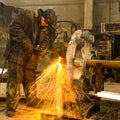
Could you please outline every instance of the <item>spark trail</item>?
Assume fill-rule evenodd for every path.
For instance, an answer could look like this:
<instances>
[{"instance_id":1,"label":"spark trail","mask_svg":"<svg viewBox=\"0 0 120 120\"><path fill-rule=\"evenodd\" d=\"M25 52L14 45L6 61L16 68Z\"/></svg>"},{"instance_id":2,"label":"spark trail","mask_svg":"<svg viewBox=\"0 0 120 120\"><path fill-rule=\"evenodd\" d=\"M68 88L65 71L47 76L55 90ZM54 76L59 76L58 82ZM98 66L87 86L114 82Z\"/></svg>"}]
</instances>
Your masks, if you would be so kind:
<instances>
[{"instance_id":1,"label":"spark trail","mask_svg":"<svg viewBox=\"0 0 120 120\"><path fill-rule=\"evenodd\" d=\"M78 110L78 106L76 104L75 97L75 93L67 88L66 85L66 71L64 66L66 65L62 64L61 63L61 58L57 59L59 60L56 60L46 68L40 76L38 76L37 80L37 84L38 96L41 100L39 101L38 106L42 106L40 108L41 113L49 114L57 116L59 118L66 114L72 114L68 116L76 116L76 110L77 112ZM71 103L75 103L73 104L71 106ZM77 113L78 114L80 115L80 113ZM73 114L74 112L75 114Z\"/></svg>"}]
</instances>

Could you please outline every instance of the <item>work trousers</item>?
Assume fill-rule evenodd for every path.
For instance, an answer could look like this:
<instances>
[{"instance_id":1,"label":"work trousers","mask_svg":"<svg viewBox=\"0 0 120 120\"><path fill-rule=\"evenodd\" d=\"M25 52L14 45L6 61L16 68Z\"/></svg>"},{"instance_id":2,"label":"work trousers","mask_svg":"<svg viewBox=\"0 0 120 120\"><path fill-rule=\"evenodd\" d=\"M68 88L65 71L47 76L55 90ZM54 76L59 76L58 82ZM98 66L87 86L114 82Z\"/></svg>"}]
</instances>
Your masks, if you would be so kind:
<instances>
[{"instance_id":1,"label":"work trousers","mask_svg":"<svg viewBox=\"0 0 120 120\"><path fill-rule=\"evenodd\" d=\"M30 69L27 69L24 67L15 63L9 62L8 63L8 73L7 84L6 93L7 107L14 110L17 108L18 103L20 99L20 87L21 83L23 84L23 88L26 96L27 101L28 101L34 98L35 96L36 98L36 92L37 94L36 87L36 80L35 82L36 76L35 71Z\"/></svg>"}]
</instances>

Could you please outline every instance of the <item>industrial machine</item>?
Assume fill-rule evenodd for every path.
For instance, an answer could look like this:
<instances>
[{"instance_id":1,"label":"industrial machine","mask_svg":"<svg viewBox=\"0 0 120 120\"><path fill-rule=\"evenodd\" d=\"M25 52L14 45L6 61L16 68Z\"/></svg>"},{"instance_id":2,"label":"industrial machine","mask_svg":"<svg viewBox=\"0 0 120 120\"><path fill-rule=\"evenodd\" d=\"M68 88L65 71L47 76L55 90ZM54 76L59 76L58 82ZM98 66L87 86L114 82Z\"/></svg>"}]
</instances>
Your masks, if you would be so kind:
<instances>
[{"instance_id":1,"label":"industrial machine","mask_svg":"<svg viewBox=\"0 0 120 120\"><path fill-rule=\"evenodd\" d=\"M103 33L95 35L95 43L94 41L93 48L94 46L97 52L96 55L96 59L99 60L118 60L119 62L120 58L120 50L119 52L120 40L119 42L120 35L117 33L107 32L109 33ZM120 82L119 80L120 78L119 74L119 70L111 69L105 68L103 71L104 78L105 82L108 78L110 78L114 79L115 82Z\"/></svg>"},{"instance_id":2,"label":"industrial machine","mask_svg":"<svg viewBox=\"0 0 120 120\"><path fill-rule=\"evenodd\" d=\"M63 120L68 120L66 119L73 120L81 120L84 118L89 118L95 111L99 111L100 109L100 103L101 97L97 96L97 92L100 92L104 90L104 80L102 79L103 73L103 68L120 70L120 62L112 59L110 59L112 54L111 53L111 47L109 46L111 41L107 38L111 38L109 36L104 34L99 36L99 35L94 37L88 30L81 30L79 26L76 24L72 22L68 21L59 21L57 27L56 31L57 30L56 34L57 36L53 44L53 48L50 52L49 50L48 53L52 59L55 58L60 57L64 59L65 60L66 68L66 81L65 85L67 86L63 91L61 88L61 84L63 84L59 78L57 83L58 85L57 87L59 88L57 92L60 92L57 97L63 96L60 94L62 90L62 92L67 93L68 101L64 103L59 102L58 98L57 100L57 104L55 108L56 108L59 115L55 114L42 113L41 116L42 119L47 119L48 117L52 118L49 120L56 120L54 119ZM71 97L71 92L72 90L72 94L76 94L74 100L69 100L69 97ZM62 109L68 112L70 109L70 115L65 112L63 113ZM92 95L88 94L91 90L95 93ZM51 78L50 80L45 80L50 84ZM45 64L42 69L46 68ZM43 86L42 82L40 86ZM46 59L43 59L43 63L44 61ZM74 110L73 114L71 111L73 111ZM54 78L54 74L52 77ZM100 39L103 38L103 40ZM50 94L51 95L54 93Z\"/></svg>"}]
</instances>

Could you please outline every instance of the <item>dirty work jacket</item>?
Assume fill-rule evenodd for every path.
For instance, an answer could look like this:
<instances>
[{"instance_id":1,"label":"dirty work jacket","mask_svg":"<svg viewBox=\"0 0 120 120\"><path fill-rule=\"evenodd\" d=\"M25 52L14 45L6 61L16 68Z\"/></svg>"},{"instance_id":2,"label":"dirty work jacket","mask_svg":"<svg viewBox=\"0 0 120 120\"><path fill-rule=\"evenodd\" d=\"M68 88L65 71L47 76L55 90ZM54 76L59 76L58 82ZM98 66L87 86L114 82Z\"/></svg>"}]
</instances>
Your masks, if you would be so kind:
<instances>
[{"instance_id":1,"label":"dirty work jacket","mask_svg":"<svg viewBox=\"0 0 120 120\"><path fill-rule=\"evenodd\" d=\"M36 43L36 38L38 34L38 27L39 27L36 16L35 17L35 12L33 11L25 10L21 12L20 12L11 23L9 26L9 40L7 45L6 48L4 55L4 56L8 61L16 63L28 68L35 70L37 66L38 55L37 55L33 53L32 55L28 55L23 49L23 45L25 41L31 41L31 42L33 46L34 47Z\"/></svg>"}]
</instances>

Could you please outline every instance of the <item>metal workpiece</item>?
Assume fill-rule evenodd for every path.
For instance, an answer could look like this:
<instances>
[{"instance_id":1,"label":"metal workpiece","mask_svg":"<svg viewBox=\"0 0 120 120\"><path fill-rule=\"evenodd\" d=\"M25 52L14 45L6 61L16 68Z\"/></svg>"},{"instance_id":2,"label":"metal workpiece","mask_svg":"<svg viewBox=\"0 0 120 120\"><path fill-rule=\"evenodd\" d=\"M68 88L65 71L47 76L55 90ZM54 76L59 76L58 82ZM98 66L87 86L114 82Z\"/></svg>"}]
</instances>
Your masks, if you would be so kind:
<instances>
[{"instance_id":1,"label":"metal workpiece","mask_svg":"<svg viewBox=\"0 0 120 120\"><path fill-rule=\"evenodd\" d=\"M96 67L96 64L99 63L101 64L102 68L106 68L115 69L120 69L120 61L114 60L87 60L86 62L86 66L89 67ZM74 60L74 65L77 66L81 66L81 62L77 60Z\"/></svg>"},{"instance_id":2,"label":"metal workpiece","mask_svg":"<svg viewBox=\"0 0 120 120\"><path fill-rule=\"evenodd\" d=\"M97 63L101 63L102 67L105 68L118 69L120 69L120 61L114 60L89 60L86 62L86 66L91 67L95 67Z\"/></svg>"}]
</instances>

